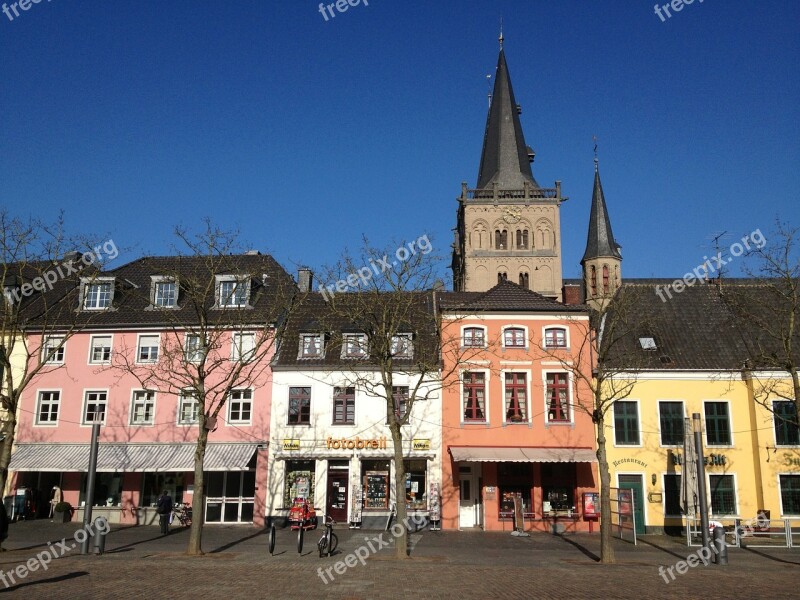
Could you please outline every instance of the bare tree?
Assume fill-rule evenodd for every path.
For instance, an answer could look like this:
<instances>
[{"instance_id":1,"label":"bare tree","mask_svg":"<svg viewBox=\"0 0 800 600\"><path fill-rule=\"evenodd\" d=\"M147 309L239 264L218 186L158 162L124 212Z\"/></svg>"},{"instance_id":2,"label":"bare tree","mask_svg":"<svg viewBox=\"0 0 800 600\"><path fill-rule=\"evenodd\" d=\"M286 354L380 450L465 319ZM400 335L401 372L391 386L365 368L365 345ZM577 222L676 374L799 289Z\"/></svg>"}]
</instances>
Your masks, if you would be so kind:
<instances>
[{"instance_id":1,"label":"bare tree","mask_svg":"<svg viewBox=\"0 0 800 600\"><path fill-rule=\"evenodd\" d=\"M752 382L755 401L774 413L773 400L791 401L796 409L791 413L775 413L776 417L792 427L800 427L800 248L800 229L778 221L769 241L761 235L761 242L749 251L744 272L750 277L749 281L719 282L721 296L733 314L734 322L750 355L744 366L747 377Z\"/></svg>"},{"instance_id":2,"label":"bare tree","mask_svg":"<svg viewBox=\"0 0 800 600\"><path fill-rule=\"evenodd\" d=\"M104 259L117 257L118 249L110 242L83 253L72 251L77 247L92 247L65 235L61 217L51 224L14 217L4 210L0 214L0 278L3 288L3 298L0 309L0 405L2 421L0 425L0 490L5 490L12 448L16 438L19 408L21 397L45 367L49 370L64 367L58 358L63 355L65 343L86 325L90 316L78 312L80 282L94 279L99 272L98 266Z\"/></svg>"},{"instance_id":3,"label":"bare tree","mask_svg":"<svg viewBox=\"0 0 800 600\"><path fill-rule=\"evenodd\" d=\"M209 433L214 429L234 390L241 387L260 387L270 385L270 361L281 326L291 307L296 289L291 278L270 256L238 252L237 234L219 230L206 221L206 230L195 236L179 228L176 233L182 245L175 256L164 258L155 266L159 279L174 283L177 293L177 306L163 306L149 298L150 290L138 290L148 296L149 310L154 311L163 334L157 360L150 365L137 362L134 348L123 348L114 355L112 368L132 374L145 389L156 389L196 400L197 414L182 415L190 421L196 421L197 437L194 455L194 471L193 516L187 551L189 555L202 555L202 537L204 522L204 463Z\"/></svg>"}]
</instances>

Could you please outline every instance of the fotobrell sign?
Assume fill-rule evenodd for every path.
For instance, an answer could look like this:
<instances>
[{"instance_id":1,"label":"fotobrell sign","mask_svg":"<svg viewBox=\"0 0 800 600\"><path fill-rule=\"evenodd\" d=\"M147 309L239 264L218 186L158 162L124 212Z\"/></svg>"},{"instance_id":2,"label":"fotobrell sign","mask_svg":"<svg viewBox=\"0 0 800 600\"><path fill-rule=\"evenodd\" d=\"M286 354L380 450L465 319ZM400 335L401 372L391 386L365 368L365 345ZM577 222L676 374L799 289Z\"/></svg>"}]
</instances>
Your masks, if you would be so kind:
<instances>
[{"instance_id":1,"label":"fotobrell sign","mask_svg":"<svg viewBox=\"0 0 800 600\"><path fill-rule=\"evenodd\" d=\"M358 450L371 449L375 450L380 449L387 449L387 439L385 435L379 438L367 439L362 439L359 437L347 439L347 438L336 439L329 436L326 441L326 448L338 450L351 450L356 449Z\"/></svg>"}]
</instances>

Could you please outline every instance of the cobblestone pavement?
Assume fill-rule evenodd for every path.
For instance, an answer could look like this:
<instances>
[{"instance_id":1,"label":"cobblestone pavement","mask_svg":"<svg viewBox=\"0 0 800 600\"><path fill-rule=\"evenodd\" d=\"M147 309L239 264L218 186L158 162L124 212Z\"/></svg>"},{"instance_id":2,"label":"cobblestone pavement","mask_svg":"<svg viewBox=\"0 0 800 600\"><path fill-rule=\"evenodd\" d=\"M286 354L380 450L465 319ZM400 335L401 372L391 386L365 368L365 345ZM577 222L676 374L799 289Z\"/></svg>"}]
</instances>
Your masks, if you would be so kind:
<instances>
[{"instance_id":1,"label":"cobblestone pavement","mask_svg":"<svg viewBox=\"0 0 800 600\"><path fill-rule=\"evenodd\" d=\"M449 598L461 600L476 598L552 598L556 599L655 598L797 598L800 579L800 549L731 549L729 566L696 566L667 584L659 573L659 566L671 567L694 552L678 540L660 536L645 536L636 547L626 542L616 542L618 564L607 566L598 564L599 536L586 534L561 537L545 534L517 538L505 533L465 532L419 532L411 535L412 559L395 561L389 533L337 528L340 546L333 557L319 559L315 544L322 531L307 532L303 553L297 554L295 533L279 529L275 556L269 556L265 532L246 526L208 526L204 538L205 557L192 558L184 555L189 531L178 529L161 538L156 527L119 528L109 534L104 556L80 556L79 543L47 566L19 578L14 569L52 547L59 551L62 537L69 548L80 525L40 522L13 523L0 558L0 593L10 598L212 598L342 599ZM361 554L369 554L364 567L351 557L349 569L344 561L361 546Z\"/></svg>"}]
</instances>

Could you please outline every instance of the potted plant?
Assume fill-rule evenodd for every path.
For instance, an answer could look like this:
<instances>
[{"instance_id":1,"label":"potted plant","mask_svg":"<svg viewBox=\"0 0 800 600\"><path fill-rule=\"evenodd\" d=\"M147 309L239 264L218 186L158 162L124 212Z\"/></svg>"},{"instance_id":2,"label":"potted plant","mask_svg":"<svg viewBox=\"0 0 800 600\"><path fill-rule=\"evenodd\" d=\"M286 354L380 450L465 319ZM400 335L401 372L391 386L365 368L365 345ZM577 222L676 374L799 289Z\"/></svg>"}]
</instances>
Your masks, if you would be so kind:
<instances>
[{"instance_id":1,"label":"potted plant","mask_svg":"<svg viewBox=\"0 0 800 600\"><path fill-rule=\"evenodd\" d=\"M71 521L72 510L72 506L67 502L62 501L56 504L54 508L54 515L53 520L54 522L63 523Z\"/></svg>"}]
</instances>

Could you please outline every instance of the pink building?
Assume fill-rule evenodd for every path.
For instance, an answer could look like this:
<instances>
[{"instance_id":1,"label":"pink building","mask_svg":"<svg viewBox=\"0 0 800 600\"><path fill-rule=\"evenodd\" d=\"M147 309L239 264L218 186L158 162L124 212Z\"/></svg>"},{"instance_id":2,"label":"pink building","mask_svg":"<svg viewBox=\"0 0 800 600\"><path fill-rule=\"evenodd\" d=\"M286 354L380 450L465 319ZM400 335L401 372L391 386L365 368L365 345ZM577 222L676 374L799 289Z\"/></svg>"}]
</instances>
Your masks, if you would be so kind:
<instances>
[{"instance_id":1,"label":"pink building","mask_svg":"<svg viewBox=\"0 0 800 600\"><path fill-rule=\"evenodd\" d=\"M22 399L15 448L10 465L15 487L32 489L38 516L48 516L53 487L62 489L63 499L74 507L73 519L81 520L85 497L92 422L101 420L96 486L94 490L94 516L106 515L112 523L153 523L157 496L166 489L176 502L191 502L194 490L194 455L202 418L209 433L205 461L205 518L207 523L250 523L263 526L270 414L274 322L293 286L290 276L269 256L251 253L219 259L167 257L144 258L81 282L65 300L75 304L74 321L43 338L48 364L31 384ZM207 372L202 382L209 394L204 408L197 399L198 372L200 365ZM198 304L197 289L206 281L208 300ZM42 335L31 333L28 340L40 346ZM211 418L221 398L225 401L216 419ZM32 360L41 360L39 351Z\"/></svg>"},{"instance_id":2,"label":"pink building","mask_svg":"<svg viewBox=\"0 0 800 600\"><path fill-rule=\"evenodd\" d=\"M594 427L591 418L591 395L586 384L570 364L585 364L577 359L577 352L587 349L585 338L589 316L585 306L567 306L505 280L486 292L451 292L441 296L444 373L449 375L442 393L442 447L446 453L442 461L442 528L450 529L512 530L514 523L529 530L588 530L593 517L584 513L582 495L599 491L596 463Z\"/></svg>"}]
</instances>

